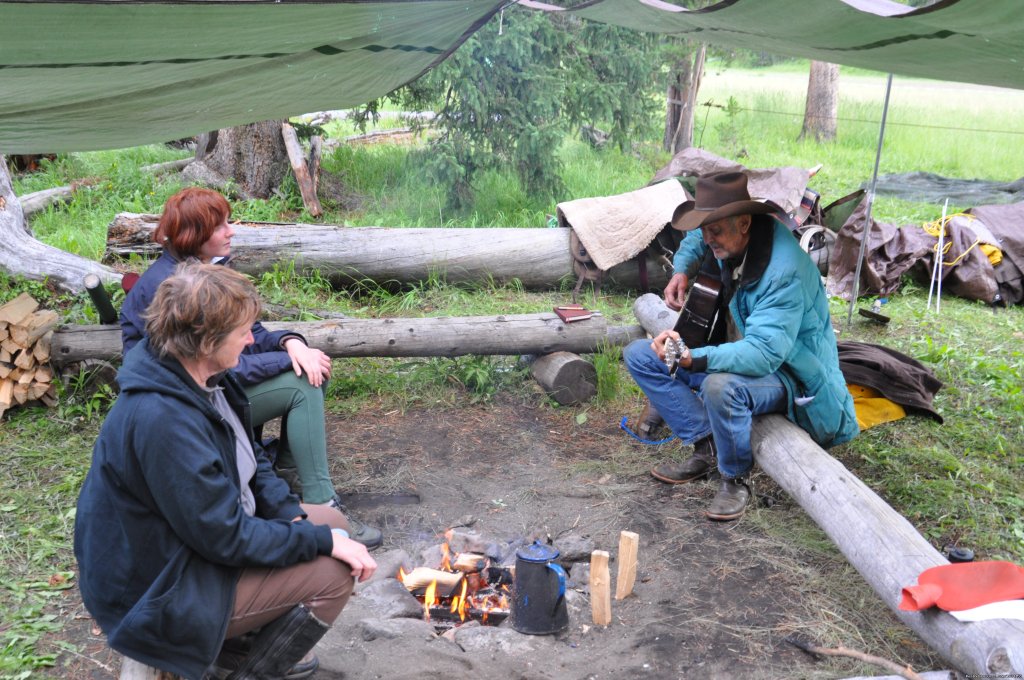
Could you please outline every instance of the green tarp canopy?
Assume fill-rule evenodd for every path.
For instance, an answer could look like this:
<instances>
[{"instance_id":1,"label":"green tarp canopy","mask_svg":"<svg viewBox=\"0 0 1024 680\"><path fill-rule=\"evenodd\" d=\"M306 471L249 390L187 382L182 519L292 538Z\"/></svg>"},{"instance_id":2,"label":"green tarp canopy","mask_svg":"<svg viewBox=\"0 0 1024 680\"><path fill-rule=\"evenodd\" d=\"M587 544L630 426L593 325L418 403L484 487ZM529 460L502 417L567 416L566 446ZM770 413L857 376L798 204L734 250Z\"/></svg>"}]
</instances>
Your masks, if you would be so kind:
<instances>
[{"instance_id":1,"label":"green tarp canopy","mask_svg":"<svg viewBox=\"0 0 1024 680\"><path fill-rule=\"evenodd\" d=\"M244 123L357 106L409 82L440 62L508 3L503 0L221 1L190 0L36 1L0 1L0 153L38 153L125 147L174 139ZM643 31L680 35L699 41L802 57L906 75L1024 88L1024 6L1020 0L944 0L916 10L885 0L726 0L699 11L688 11L658 0L596 0L564 9L525 0L519 4L537 11L568 11L580 17Z\"/></svg>"}]
</instances>

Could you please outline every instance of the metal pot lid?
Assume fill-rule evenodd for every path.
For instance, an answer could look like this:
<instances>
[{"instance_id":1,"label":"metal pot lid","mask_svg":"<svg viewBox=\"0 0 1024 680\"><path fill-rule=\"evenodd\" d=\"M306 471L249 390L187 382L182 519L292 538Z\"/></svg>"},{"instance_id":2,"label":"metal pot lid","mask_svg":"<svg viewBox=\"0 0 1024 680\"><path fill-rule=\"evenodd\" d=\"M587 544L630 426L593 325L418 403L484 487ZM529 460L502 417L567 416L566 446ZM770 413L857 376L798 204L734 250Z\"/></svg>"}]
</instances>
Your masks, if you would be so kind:
<instances>
[{"instance_id":1,"label":"metal pot lid","mask_svg":"<svg viewBox=\"0 0 1024 680\"><path fill-rule=\"evenodd\" d=\"M516 553L517 558L521 559L528 562L541 563L549 562L559 557L560 552L555 548L536 541L532 544L518 549Z\"/></svg>"}]
</instances>

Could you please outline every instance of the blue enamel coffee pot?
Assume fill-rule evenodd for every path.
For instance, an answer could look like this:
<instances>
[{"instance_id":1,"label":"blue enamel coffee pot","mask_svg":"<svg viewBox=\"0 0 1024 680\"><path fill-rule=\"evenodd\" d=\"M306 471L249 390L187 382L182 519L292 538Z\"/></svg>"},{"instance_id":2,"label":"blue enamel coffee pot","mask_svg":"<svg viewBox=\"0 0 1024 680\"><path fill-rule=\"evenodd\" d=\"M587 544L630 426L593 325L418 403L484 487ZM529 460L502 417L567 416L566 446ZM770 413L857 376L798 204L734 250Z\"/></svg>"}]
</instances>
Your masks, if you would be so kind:
<instances>
[{"instance_id":1,"label":"blue enamel coffee pot","mask_svg":"<svg viewBox=\"0 0 1024 680\"><path fill-rule=\"evenodd\" d=\"M539 542L517 549L511 613L511 625L518 632L528 634L551 634L567 629L569 621L565 598L566 586L566 573L560 565L554 562L560 554L557 549Z\"/></svg>"}]
</instances>

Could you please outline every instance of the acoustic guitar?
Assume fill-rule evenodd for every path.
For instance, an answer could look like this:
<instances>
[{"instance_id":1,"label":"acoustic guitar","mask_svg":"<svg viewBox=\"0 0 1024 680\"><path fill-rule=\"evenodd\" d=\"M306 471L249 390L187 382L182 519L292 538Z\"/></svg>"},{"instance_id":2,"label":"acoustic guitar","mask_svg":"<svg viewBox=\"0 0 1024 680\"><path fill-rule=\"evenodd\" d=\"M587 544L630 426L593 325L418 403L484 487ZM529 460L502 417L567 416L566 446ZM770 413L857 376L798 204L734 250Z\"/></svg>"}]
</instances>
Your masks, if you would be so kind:
<instances>
[{"instance_id":1,"label":"acoustic guitar","mask_svg":"<svg viewBox=\"0 0 1024 680\"><path fill-rule=\"evenodd\" d=\"M671 338L666 341L666 351L665 362L669 369L669 375L674 374L684 349L707 345L715 327L721 308L722 283L719 278L702 270L697 275L674 327L682 340L678 342Z\"/></svg>"}]
</instances>

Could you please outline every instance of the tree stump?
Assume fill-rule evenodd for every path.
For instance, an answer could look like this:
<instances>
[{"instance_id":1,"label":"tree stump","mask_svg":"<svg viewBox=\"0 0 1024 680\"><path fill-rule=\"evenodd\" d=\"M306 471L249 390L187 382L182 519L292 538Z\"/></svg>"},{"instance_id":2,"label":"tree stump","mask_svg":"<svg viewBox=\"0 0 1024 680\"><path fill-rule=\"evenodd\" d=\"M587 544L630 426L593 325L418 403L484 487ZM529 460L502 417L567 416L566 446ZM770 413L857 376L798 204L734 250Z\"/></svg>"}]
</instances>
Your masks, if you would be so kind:
<instances>
[{"instance_id":1,"label":"tree stump","mask_svg":"<svg viewBox=\"0 0 1024 680\"><path fill-rule=\"evenodd\" d=\"M548 395L562 405L574 405L589 401L597 392L597 372L592 364L572 352L560 351L539 357L531 364L531 373Z\"/></svg>"}]
</instances>

